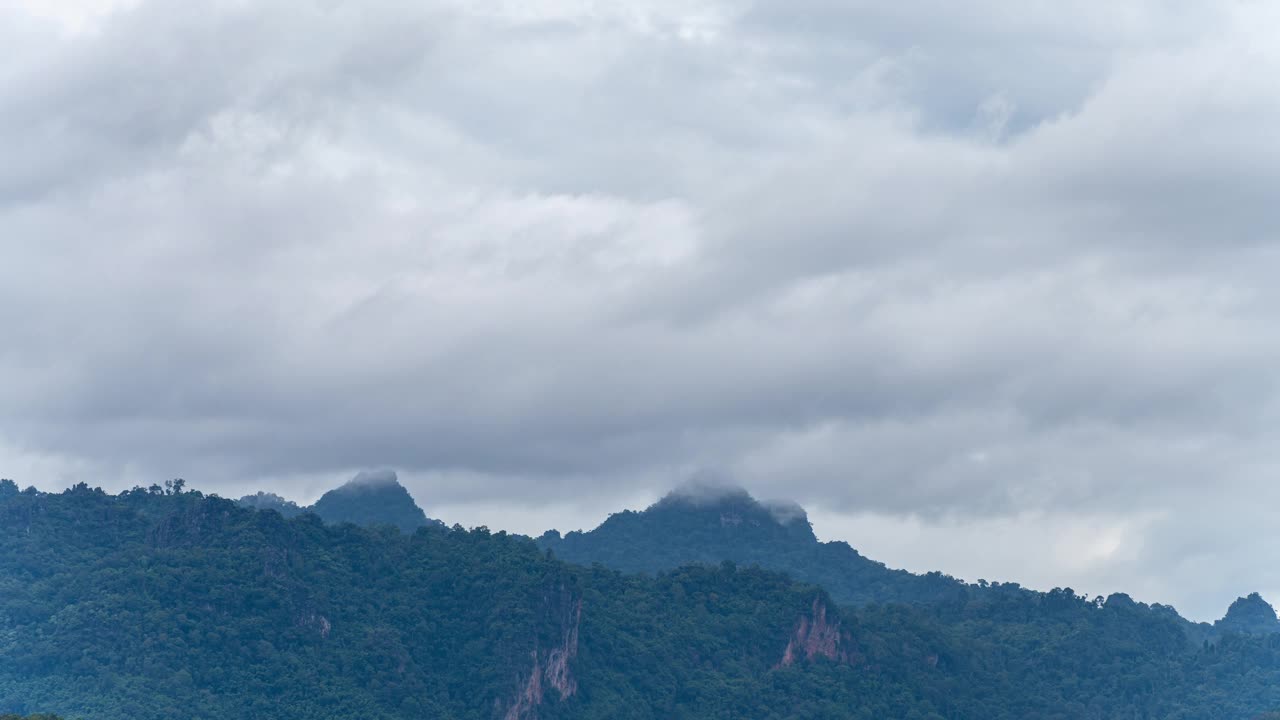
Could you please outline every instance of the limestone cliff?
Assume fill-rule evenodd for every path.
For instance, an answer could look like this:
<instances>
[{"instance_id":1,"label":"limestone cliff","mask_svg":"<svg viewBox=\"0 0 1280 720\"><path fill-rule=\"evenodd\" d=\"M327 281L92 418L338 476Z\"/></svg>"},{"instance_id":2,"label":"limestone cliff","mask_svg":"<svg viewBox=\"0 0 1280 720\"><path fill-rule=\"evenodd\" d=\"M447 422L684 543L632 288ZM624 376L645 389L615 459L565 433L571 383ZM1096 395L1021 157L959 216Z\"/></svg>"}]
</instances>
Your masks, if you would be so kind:
<instances>
[{"instance_id":1,"label":"limestone cliff","mask_svg":"<svg viewBox=\"0 0 1280 720\"><path fill-rule=\"evenodd\" d=\"M578 652L578 639L582 608L581 598L572 599L562 587L553 612L558 613L559 635L558 641L554 646L545 649L536 647L530 652L531 668L514 700L502 716L503 720L536 720L539 709L550 691L554 691L562 702L577 693L577 682L571 665Z\"/></svg>"},{"instance_id":2,"label":"limestone cliff","mask_svg":"<svg viewBox=\"0 0 1280 720\"><path fill-rule=\"evenodd\" d=\"M779 667L787 667L800 660L811 661L817 657L821 657L839 662L850 662L852 657L849 651L850 644L838 618L829 618L827 604L820 598L815 598L810 611L799 618L779 663Z\"/></svg>"}]
</instances>

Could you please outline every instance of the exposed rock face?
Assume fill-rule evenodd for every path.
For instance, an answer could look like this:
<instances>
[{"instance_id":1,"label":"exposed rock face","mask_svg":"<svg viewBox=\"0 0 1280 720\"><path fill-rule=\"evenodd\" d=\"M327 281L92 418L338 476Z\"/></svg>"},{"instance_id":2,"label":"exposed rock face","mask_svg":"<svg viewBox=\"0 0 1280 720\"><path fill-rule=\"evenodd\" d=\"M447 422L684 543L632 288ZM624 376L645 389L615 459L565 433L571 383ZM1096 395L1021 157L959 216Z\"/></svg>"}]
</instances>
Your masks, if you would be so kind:
<instances>
[{"instance_id":1,"label":"exposed rock face","mask_svg":"<svg viewBox=\"0 0 1280 720\"><path fill-rule=\"evenodd\" d=\"M321 639L328 639L332 628L331 622L324 616L319 614L313 610L310 610L300 613L296 621L298 627L314 630L318 634Z\"/></svg>"},{"instance_id":2,"label":"exposed rock face","mask_svg":"<svg viewBox=\"0 0 1280 720\"><path fill-rule=\"evenodd\" d=\"M538 710L545 698L548 689L554 690L562 702L577 693L577 683L570 664L577 654L582 605L580 598L564 606L568 611L561 617L561 641L549 650L534 649L531 654L532 666L530 673L512 705L503 716L503 720L536 720Z\"/></svg>"},{"instance_id":3,"label":"exposed rock face","mask_svg":"<svg viewBox=\"0 0 1280 720\"><path fill-rule=\"evenodd\" d=\"M800 616L790 640L779 663L779 667L787 667L802 659L810 661L817 657L822 657L839 662L847 662L851 659L845 647L844 637L839 619L829 620L827 606L820 598L816 598L809 614Z\"/></svg>"}]
</instances>

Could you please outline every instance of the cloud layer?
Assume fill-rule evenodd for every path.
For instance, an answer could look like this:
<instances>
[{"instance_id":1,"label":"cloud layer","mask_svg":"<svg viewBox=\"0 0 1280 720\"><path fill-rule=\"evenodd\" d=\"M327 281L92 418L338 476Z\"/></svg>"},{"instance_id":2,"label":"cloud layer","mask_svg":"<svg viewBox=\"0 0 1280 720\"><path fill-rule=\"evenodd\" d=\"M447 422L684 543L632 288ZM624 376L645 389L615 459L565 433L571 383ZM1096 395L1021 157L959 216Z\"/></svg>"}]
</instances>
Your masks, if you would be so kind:
<instances>
[{"instance_id":1,"label":"cloud layer","mask_svg":"<svg viewBox=\"0 0 1280 720\"><path fill-rule=\"evenodd\" d=\"M0 156L0 473L52 488L78 478L112 487L182 475L196 486L230 494L252 488L308 495L364 466L395 466L423 504L494 525L588 524L621 500L653 495L703 469L731 475L756 492L814 506L820 534L849 538L891 563L1106 591L1143 589L1196 615L1214 615L1239 593L1280 589L1280 535L1263 509L1275 502L1279 290L1280 103L1274 10L1261 3L1021 3L982 3L746 2L321 2L317 0L19 3L0 4ZM928 548L947 541L1001 559L989 567ZM1069 549L1019 555L1008 547Z\"/></svg>"}]
</instances>

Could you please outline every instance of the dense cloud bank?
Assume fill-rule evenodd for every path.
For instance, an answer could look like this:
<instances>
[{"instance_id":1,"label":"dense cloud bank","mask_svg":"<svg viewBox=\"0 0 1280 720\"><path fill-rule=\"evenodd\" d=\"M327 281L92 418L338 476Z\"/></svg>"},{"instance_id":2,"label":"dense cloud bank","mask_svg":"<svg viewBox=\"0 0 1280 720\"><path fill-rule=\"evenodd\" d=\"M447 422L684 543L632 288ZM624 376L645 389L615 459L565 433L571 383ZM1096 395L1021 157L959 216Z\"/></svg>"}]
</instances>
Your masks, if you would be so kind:
<instances>
[{"instance_id":1,"label":"dense cloud bank","mask_svg":"<svg viewBox=\"0 0 1280 720\"><path fill-rule=\"evenodd\" d=\"M87 477L117 487L180 475L225 494L268 488L304 501L358 467L393 465L424 507L454 507L467 520L534 515L552 502L587 525L608 509L711 467L765 496L794 498L814 510L819 531L880 549L882 559L926 570L949 557L938 545L1000 547L995 566L944 567L959 574L1053 577L1101 592L1119 589L1209 615L1246 590L1280 590L1274 522L1276 397L1280 154L1276 11L1262 3L988 4L826 2L320 2L303 0L19 3L0 8L0 149L0 473L50 487ZM1067 544L1051 563L1008 552Z\"/></svg>"}]
</instances>

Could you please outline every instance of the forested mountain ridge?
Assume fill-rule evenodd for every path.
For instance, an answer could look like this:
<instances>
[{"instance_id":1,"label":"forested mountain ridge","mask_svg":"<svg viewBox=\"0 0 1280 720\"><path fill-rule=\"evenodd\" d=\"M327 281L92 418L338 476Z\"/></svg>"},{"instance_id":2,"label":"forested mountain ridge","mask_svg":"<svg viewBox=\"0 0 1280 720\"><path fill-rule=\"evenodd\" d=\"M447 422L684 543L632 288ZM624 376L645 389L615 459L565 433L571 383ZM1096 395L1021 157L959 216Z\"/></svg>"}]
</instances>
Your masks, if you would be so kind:
<instances>
[{"instance_id":1,"label":"forested mountain ridge","mask_svg":"<svg viewBox=\"0 0 1280 720\"><path fill-rule=\"evenodd\" d=\"M0 495L0 710L53 709L74 720L254 717L285 718L375 718L740 717L750 697L821 657L850 670L861 653L823 593L772 573L696 567L655 580L569 566L549 559L526 538L499 533L423 528L411 536L350 525L325 525L313 514L290 519L198 493L137 490L114 496L80 485L62 494L17 493L10 482ZM873 694L865 703L868 713L888 707ZM889 681L859 675L851 679L872 684ZM774 707L781 713L786 697L777 695Z\"/></svg>"},{"instance_id":2,"label":"forested mountain ridge","mask_svg":"<svg viewBox=\"0 0 1280 720\"><path fill-rule=\"evenodd\" d=\"M803 509L793 504L765 505L737 487L673 492L642 512L628 511L613 514L594 530L570 532L563 536L553 530L538 538L538 544L566 561L582 564L597 562L622 571L654 573L693 563L714 564L727 560L787 572L798 579L824 587L838 603L854 605L895 602L935 602L958 593L964 584L939 572L922 576L891 568L862 556L845 542L818 542Z\"/></svg>"},{"instance_id":3,"label":"forested mountain ridge","mask_svg":"<svg viewBox=\"0 0 1280 720\"><path fill-rule=\"evenodd\" d=\"M726 560L787 573L796 579L823 587L840 604L858 606L901 603L927 605L933 613L962 613L964 607L993 590L989 583L971 584L936 571L921 575L888 567L866 557L843 541L819 542L802 507L793 503L767 503L758 501L742 488L720 486L677 489L643 511L627 510L611 515L595 529L562 534L552 529L537 539L538 544L565 561L586 565L597 563L627 572L654 573L690 564L717 564ZM1262 635L1280 632L1280 623L1273 608L1255 592L1234 602L1224 618L1213 624L1187 622L1171 606L1135 604L1124 594L1113 595L1110 601L1130 605L1178 621L1191 642L1197 645L1228 633ZM1007 583L994 586L1001 593L1040 594Z\"/></svg>"},{"instance_id":4,"label":"forested mountain ridge","mask_svg":"<svg viewBox=\"0 0 1280 720\"><path fill-rule=\"evenodd\" d=\"M645 576L562 563L525 538L487 531L422 527L409 536L389 529L328 524L308 513L291 519L177 487L108 494L82 485L50 495L0 481L0 711L53 711L70 720L168 720L223 717L530 720L687 718L989 720L1151 718L1245 720L1280 705L1280 638L1227 634L1214 643L1191 647L1175 619L1119 595L1098 603L1064 590L1033 594L1011 585L995 585L943 605L875 605L841 612L823 591L772 572L722 563Z\"/></svg>"}]
</instances>

